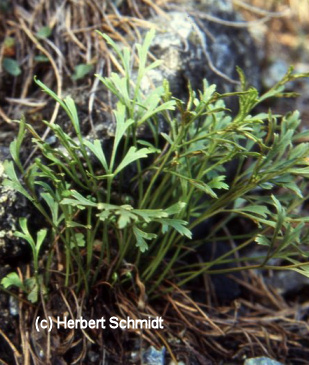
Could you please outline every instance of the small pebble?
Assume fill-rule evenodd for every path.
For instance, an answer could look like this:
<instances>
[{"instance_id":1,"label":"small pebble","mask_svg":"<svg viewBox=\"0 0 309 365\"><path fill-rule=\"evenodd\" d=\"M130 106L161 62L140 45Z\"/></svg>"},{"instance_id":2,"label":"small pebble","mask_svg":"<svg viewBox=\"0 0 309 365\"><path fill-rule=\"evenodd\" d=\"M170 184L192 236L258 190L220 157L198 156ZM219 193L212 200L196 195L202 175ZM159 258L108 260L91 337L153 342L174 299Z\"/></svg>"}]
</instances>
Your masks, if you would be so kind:
<instances>
[{"instance_id":1,"label":"small pebble","mask_svg":"<svg viewBox=\"0 0 309 365\"><path fill-rule=\"evenodd\" d=\"M161 349L157 350L152 346L150 346L143 354L143 365L164 365L165 349L163 346Z\"/></svg>"},{"instance_id":2,"label":"small pebble","mask_svg":"<svg viewBox=\"0 0 309 365\"><path fill-rule=\"evenodd\" d=\"M285 365L275 360L269 359L271 358L263 357L257 357L259 358L255 358L247 359L244 364L245 365Z\"/></svg>"},{"instance_id":3,"label":"small pebble","mask_svg":"<svg viewBox=\"0 0 309 365\"><path fill-rule=\"evenodd\" d=\"M19 309L18 300L15 298L11 296L10 295L9 302L9 306L10 314L13 316L17 316L19 313Z\"/></svg>"}]
</instances>

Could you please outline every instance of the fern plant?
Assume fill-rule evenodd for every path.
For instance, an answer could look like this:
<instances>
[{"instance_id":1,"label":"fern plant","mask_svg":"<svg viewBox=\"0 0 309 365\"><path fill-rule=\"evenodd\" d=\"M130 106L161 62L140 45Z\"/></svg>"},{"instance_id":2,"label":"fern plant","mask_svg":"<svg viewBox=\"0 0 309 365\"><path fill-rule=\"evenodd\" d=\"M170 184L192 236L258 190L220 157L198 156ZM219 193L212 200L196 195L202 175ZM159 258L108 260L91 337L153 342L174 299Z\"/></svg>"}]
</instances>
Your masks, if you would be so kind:
<instances>
[{"instance_id":1,"label":"fern plant","mask_svg":"<svg viewBox=\"0 0 309 365\"><path fill-rule=\"evenodd\" d=\"M111 153L106 152L100 140L86 139L81 132L77 110L73 98L67 97L63 100L39 80L34 81L65 110L74 128L75 136L69 135L58 125L44 121L58 139L59 148L53 148L38 135L32 126L21 120L19 134L10 147L13 161L7 161L5 167L7 178L3 183L28 198L45 218L48 237L44 251L40 249L47 231L39 231L37 247L26 229L26 221L21 222L22 233L16 234L30 243L33 252L36 286L48 288L56 266L58 281L63 267L64 286L90 293L90 288L104 272L105 279L114 284L126 280L120 273L122 268L134 265L149 295L159 287L168 287L167 282L172 281L182 285L202 273L212 273L257 268L290 269L308 275L307 257L308 229L308 218L301 215L301 206L308 197L306 186L309 173L309 145L301 142L309 133L299 131L300 120L298 111L282 116L269 113L253 113L256 106L268 98L282 96L286 82L309 75L294 75L291 68L282 81L261 96L255 88L247 88L243 73L239 70L242 90L231 94L217 94L215 86L204 82L204 89L196 93L189 86L189 100L185 102L172 96L167 82L145 95L141 88L142 81L149 70L160 65L159 61L147 65L147 53L155 32L149 31L142 45L137 45L138 57L137 69L134 78L131 71L132 57L128 48L123 50L107 35L102 35L115 53L123 68L123 76L113 73L108 77L96 76L117 99L114 113L116 124ZM253 231L238 238L236 247L214 260L192 263L187 260L188 253L218 239L220 228L236 217L242 217L256 226ZM37 157L26 170L20 159L20 150L27 131L33 135L33 144L39 148L41 157ZM205 236L203 240L192 240L192 231L203 222L220 215L220 220ZM247 257L234 255L253 243L264 246L261 256ZM236 116L225 108L224 99L232 95L238 96L239 110ZM139 129L146 123L153 136L152 142L142 138ZM217 263L238 262L238 267L226 269L212 269ZM11 273L1 281L3 286L16 285L16 276ZM285 265L276 267L268 264L271 258L284 259ZM169 133L160 132L159 120L164 120L168 127ZM45 268L43 280L37 276L39 266ZM228 171L232 163L236 166L232 175ZM127 180L133 170L135 175Z\"/></svg>"}]
</instances>

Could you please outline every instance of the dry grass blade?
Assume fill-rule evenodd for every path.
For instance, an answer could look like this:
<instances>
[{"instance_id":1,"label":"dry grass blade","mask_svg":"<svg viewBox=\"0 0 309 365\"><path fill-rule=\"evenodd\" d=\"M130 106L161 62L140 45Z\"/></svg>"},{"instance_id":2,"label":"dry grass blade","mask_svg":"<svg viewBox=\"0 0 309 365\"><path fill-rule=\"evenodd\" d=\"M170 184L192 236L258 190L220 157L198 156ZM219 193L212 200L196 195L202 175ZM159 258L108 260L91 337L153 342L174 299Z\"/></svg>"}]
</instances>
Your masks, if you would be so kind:
<instances>
[{"instance_id":1,"label":"dry grass blade","mask_svg":"<svg viewBox=\"0 0 309 365\"><path fill-rule=\"evenodd\" d=\"M11 348L14 355L15 360L16 364L19 364L20 360L22 357L22 355L20 353L11 341L1 329L0 327L0 334L8 344L10 348ZM27 364L26 362L25 364Z\"/></svg>"},{"instance_id":2,"label":"dry grass blade","mask_svg":"<svg viewBox=\"0 0 309 365\"><path fill-rule=\"evenodd\" d=\"M7 123L11 124L12 122L11 118L9 118L9 116L5 113L1 107L0 108L0 117Z\"/></svg>"},{"instance_id":3,"label":"dry grass blade","mask_svg":"<svg viewBox=\"0 0 309 365\"><path fill-rule=\"evenodd\" d=\"M189 304L189 305L200 313L201 317L201 321L205 321L219 334L223 335L225 334L223 330L217 325L206 315L205 311L203 311L195 301L191 298L181 289L174 284L173 283L169 283L170 285L174 287L175 291L179 293ZM192 309L189 310L192 311Z\"/></svg>"},{"instance_id":4,"label":"dry grass blade","mask_svg":"<svg viewBox=\"0 0 309 365\"><path fill-rule=\"evenodd\" d=\"M291 9L287 8L284 10L279 12L273 11L269 11L262 8L251 5L241 0L232 0L233 3L255 14L270 18L287 16L288 15L290 14L290 10Z\"/></svg>"},{"instance_id":5,"label":"dry grass blade","mask_svg":"<svg viewBox=\"0 0 309 365\"><path fill-rule=\"evenodd\" d=\"M61 97L62 87L62 79L58 70L58 68L53 58L47 50L40 44L26 24L22 17L20 15L19 19L21 26L22 29L29 38L35 45L49 60L54 70L56 79L57 81L57 94L60 98ZM53 123L55 122L59 109L60 105L57 103L55 106L55 108L52 116L50 122ZM45 139L48 134L48 129L44 134L42 138Z\"/></svg>"}]
</instances>

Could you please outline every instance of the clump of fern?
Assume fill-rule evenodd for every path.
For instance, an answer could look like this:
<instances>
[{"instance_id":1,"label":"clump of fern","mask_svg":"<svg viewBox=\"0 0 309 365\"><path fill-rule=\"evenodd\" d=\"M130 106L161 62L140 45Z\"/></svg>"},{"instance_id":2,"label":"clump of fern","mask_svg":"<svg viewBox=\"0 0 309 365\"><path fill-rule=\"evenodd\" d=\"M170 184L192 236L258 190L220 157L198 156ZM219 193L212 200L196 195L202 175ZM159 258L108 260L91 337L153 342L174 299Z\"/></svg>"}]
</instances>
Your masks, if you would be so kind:
<instances>
[{"instance_id":1,"label":"clump of fern","mask_svg":"<svg viewBox=\"0 0 309 365\"><path fill-rule=\"evenodd\" d=\"M269 113L254 113L255 107L268 98L282 96L286 82L306 75L294 75L291 68L281 82L261 96L254 87L246 88L244 76L239 69L242 90L233 94L239 101L239 112L235 115L225 108L224 99L231 94L217 94L215 85L209 85L205 80L203 91L191 91L187 102L172 97L167 81L144 96L140 85L148 71L159 66L160 62L147 63L147 53L155 32L149 31L142 45L137 45L138 65L134 78L131 71L132 57L128 48L122 49L106 35L102 35L117 56L125 71L123 76L113 73L108 77L96 76L117 99L114 112L116 124L111 153L106 153L101 140L85 138L81 133L77 109L71 96L61 99L38 79L34 81L64 109L74 128L74 136L68 134L56 123L44 122L57 139L59 147L54 148L44 141L27 122L21 119L19 134L10 147L13 161L5 162L6 179L3 183L27 197L46 220L46 228L38 232L37 239L33 238L28 229L29 222L24 219L20 220L21 232L15 233L30 244L33 254L33 277L31 291L14 272L2 279L3 287L15 285L26 291L30 300L37 301L39 289L48 290L55 262L60 258L63 269L64 286L89 293L99 276L113 284L126 280L119 272L128 264L134 265L149 295L164 282L176 282L181 285L203 273L223 272L212 269L215 264L238 261L238 268L230 268L225 271L259 268L291 269L307 275L308 218L301 215L301 206L307 198L306 187L309 170L309 145L300 141L309 134L299 131L300 121L298 111L282 116ZM184 263L189 252L215 240L220 227L236 217L242 217L255 225L254 231L242 236L235 248L214 260L178 265L180 258ZM25 169L20 158L20 150L27 132L32 134L34 146L39 147L40 155ZM192 230L203 222L220 215L222 223L215 226L202 241L192 241ZM235 258L235 254L253 243L266 247L261 256ZM143 139L138 130L145 124L154 137L151 141ZM285 266L272 267L268 263L271 258L284 259ZM162 120L168 125L169 133L162 133L159 126ZM228 176L228 167L231 163L237 166L232 176ZM43 253L42 244L49 238Z\"/></svg>"}]
</instances>

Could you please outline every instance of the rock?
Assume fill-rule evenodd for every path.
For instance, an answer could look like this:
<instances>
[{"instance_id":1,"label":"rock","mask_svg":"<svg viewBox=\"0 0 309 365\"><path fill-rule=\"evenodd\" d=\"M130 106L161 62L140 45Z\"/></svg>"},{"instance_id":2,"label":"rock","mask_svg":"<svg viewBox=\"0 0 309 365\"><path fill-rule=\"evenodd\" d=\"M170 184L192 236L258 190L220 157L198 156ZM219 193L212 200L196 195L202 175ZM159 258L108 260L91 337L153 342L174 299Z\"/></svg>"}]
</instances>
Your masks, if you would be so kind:
<instances>
[{"instance_id":1,"label":"rock","mask_svg":"<svg viewBox=\"0 0 309 365\"><path fill-rule=\"evenodd\" d=\"M100 355L97 353L93 351L89 351L88 354L88 358L91 363L98 363L100 360Z\"/></svg>"},{"instance_id":2,"label":"rock","mask_svg":"<svg viewBox=\"0 0 309 365\"><path fill-rule=\"evenodd\" d=\"M236 65L243 69L247 77L248 83L256 87L259 87L259 67L255 47L249 32L243 28L235 28L230 25L216 23L205 16L210 15L216 18L231 21L240 21L240 16L234 12L230 2L223 1L217 2L205 1L200 4L197 10L191 12L173 11L167 12L168 20L164 17L156 17L149 19L159 28L153 41L150 50L157 58L163 61L163 66L149 73L149 78L156 84L161 84L164 78L169 80L173 95L181 99L186 99L188 81L194 90L202 89L202 82L205 77L209 84L217 84L219 92L229 92L234 91L239 79L236 69Z\"/></svg>"},{"instance_id":3,"label":"rock","mask_svg":"<svg viewBox=\"0 0 309 365\"><path fill-rule=\"evenodd\" d=\"M150 346L143 354L143 362L141 362L145 365L164 365L165 349L163 346L161 349L157 350L152 346Z\"/></svg>"},{"instance_id":4,"label":"rock","mask_svg":"<svg viewBox=\"0 0 309 365\"><path fill-rule=\"evenodd\" d=\"M203 79L207 79L209 84L216 84L218 92L223 93L235 91L239 86L239 77L236 69L237 65L244 71L249 85L259 88L259 64L256 47L249 31L245 28L232 27L230 23L217 23L215 19L231 22L240 22L244 20L234 11L230 1L195 1L183 3L186 9L191 5L191 10L186 11L180 6L166 11L164 15L156 16L149 18L149 22L154 24L156 28L156 34L150 46L150 53L163 62L161 66L149 71L141 85L142 91L147 95L153 86L161 86L165 78L169 81L172 95L184 101L188 99L188 84L190 83L194 91L203 90ZM112 135L111 128L111 118L105 114L105 120L96 123L95 128L99 136ZM236 113L238 108L235 100L229 99L226 104ZM138 77L133 69L133 80ZM145 34L146 30L142 29L140 34ZM107 100L101 93L102 100ZM209 20L209 16L214 20ZM114 105L117 100L113 100Z\"/></svg>"},{"instance_id":5,"label":"rock","mask_svg":"<svg viewBox=\"0 0 309 365\"><path fill-rule=\"evenodd\" d=\"M284 271L274 271L271 277L265 277L264 280L267 285L271 285L279 294L284 295L294 293L300 293L305 287L309 287L309 278L294 271L286 270Z\"/></svg>"},{"instance_id":6,"label":"rock","mask_svg":"<svg viewBox=\"0 0 309 365\"><path fill-rule=\"evenodd\" d=\"M262 79L264 85L266 89L270 88L274 85L281 80L288 70L289 66L283 59L276 59L266 70L263 74Z\"/></svg>"},{"instance_id":7,"label":"rock","mask_svg":"<svg viewBox=\"0 0 309 365\"><path fill-rule=\"evenodd\" d=\"M271 358L263 357L257 357L259 358L255 358L247 359L244 364L245 365L283 365L282 363L275 360L269 359Z\"/></svg>"}]
</instances>

